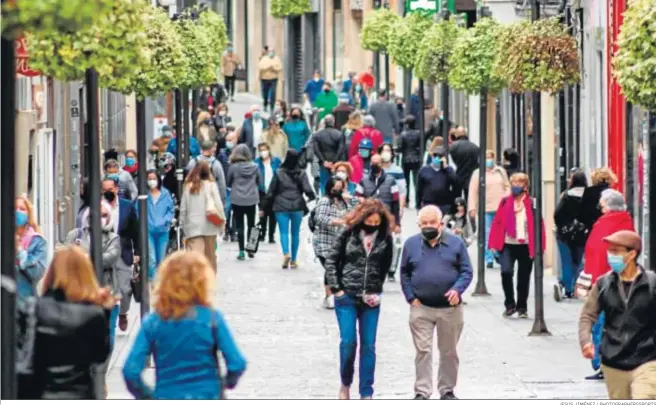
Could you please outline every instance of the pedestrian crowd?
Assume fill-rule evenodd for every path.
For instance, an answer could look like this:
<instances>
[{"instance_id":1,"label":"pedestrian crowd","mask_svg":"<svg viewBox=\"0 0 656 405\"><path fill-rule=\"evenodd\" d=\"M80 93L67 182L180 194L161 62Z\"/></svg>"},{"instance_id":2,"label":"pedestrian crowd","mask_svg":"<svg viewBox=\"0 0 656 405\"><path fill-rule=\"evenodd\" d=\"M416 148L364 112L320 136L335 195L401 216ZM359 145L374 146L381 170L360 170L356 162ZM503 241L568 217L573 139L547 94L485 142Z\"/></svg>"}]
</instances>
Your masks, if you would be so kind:
<instances>
[{"instance_id":1,"label":"pedestrian crowd","mask_svg":"<svg viewBox=\"0 0 656 405\"><path fill-rule=\"evenodd\" d=\"M457 348L464 325L463 295L474 277L468 249L479 231L485 233L485 269L499 267L504 296L502 317L528 318L531 275L537 246L545 247L544 225L541 245L534 240L535 211L529 175L520 166L520 154L512 148L504 150L500 163L494 150L485 151L485 162L479 167L480 148L468 138L466 129L447 120L430 104L421 112L416 91L408 102L384 89L373 92L373 70L328 82L318 70L304 87L304 104L292 104L275 97L282 63L272 48L265 48L257 65L263 103L252 106L244 117L230 116L227 101L234 101L235 88L244 67L230 44L223 57L224 84L203 89L199 111L192 111L196 135L189 137L187 164L176 160L178 134L168 125L152 144L150 161L139 162L133 149L120 156L114 151L106 152L101 185L81 184L82 202L75 227L50 261L29 198L22 196L16 199L19 334L17 363L21 399L87 399L107 397L105 376L115 339L115 327L127 331L131 298L140 299L140 258L148 256L152 312L144 317L122 372L128 389L137 399L220 399L237 384L247 365L223 315L213 304L219 258L216 253L220 241L238 243L238 261L255 260L260 242L274 243L277 229L284 270L298 269L302 222L307 217L314 253L324 270L324 307L335 312L340 335L339 353L340 399L350 399L355 360L359 356L358 396L365 399L374 397L377 328L385 283L399 281L409 308L409 327L416 350L414 399L429 399L433 393L433 339L436 334L439 363L436 391L442 399L455 399L459 364ZM611 189L617 179L608 168L594 169L589 186L584 170L575 169L553 215L562 270L553 294L556 301L585 298L579 324L580 349L596 371L589 379L605 379L610 399L656 399L656 275L637 264L643 247L621 193ZM101 223L102 278L97 280L89 257L91 236L90 187L102 187ZM139 164L147 164L147 217L142 218L135 202L139 192L136 181ZM401 239L403 214L414 207L420 233ZM142 373L152 355L157 382L153 388L143 380ZM148 246L139 246L139 221L148 221ZM479 203L484 205L484 229L475 229ZM425 131L418 129L418 114L424 114ZM480 178L485 179L485 196L478 195ZM440 136L448 125L448 140Z\"/></svg>"}]
</instances>

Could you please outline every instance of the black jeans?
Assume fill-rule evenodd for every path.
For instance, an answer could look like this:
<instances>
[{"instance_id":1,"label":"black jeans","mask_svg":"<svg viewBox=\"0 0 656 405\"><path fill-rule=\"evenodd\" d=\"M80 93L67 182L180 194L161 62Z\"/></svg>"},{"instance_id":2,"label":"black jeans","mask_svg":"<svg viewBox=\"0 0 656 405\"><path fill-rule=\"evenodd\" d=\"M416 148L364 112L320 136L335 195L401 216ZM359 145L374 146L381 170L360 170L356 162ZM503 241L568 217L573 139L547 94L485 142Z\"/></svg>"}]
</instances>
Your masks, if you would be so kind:
<instances>
[{"instance_id":1,"label":"black jeans","mask_svg":"<svg viewBox=\"0 0 656 405\"><path fill-rule=\"evenodd\" d=\"M505 299L504 304L507 309L515 309L519 312L527 312L527 304L530 287L530 281L533 264L533 260L529 254L529 249L527 244L516 245L512 244L505 244L503 249L500 253L501 275ZM515 298L513 286L514 267L516 260L518 264L517 279L517 302Z\"/></svg>"},{"instance_id":2,"label":"black jeans","mask_svg":"<svg viewBox=\"0 0 656 405\"><path fill-rule=\"evenodd\" d=\"M263 105L265 109L270 106L272 109L275 104L276 96L277 83L277 79L267 80L262 79L261 82L261 88L263 101Z\"/></svg>"},{"instance_id":3,"label":"black jeans","mask_svg":"<svg viewBox=\"0 0 656 405\"><path fill-rule=\"evenodd\" d=\"M230 97L234 97L235 89L235 76L225 76L224 79L224 85L226 93L226 95Z\"/></svg>"},{"instance_id":4,"label":"black jeans","mask_svg":"<svg viewBox=\"0 0 656 405\"><path fill-rule=\"evenodd\" d=\"M261 241L263 241L265 236L267 233L267 223L268 225L268 235L270 241L274 240L274 236L277 224L276 220L275 213L271 212L269 213L265 213L265 216L261 218L260 222L262 227L260 238Z\"/></svg>"},{"instance_id":5,"label":"black jeans","mask_svg":"<svg viewBox=\"0 0 656 405\"><path fill-rule=\"evenodd\" d=\"M325 265L326 259L323 257L319 256L316 258L318 258L321 264L324 269L324 286L328 286L327 276L325 270Z\"/></svg>"},{"instance_id":6,"label":"black jeans","mask_svg":"<svg viewBox=\"0 0 656 405\"><path fill-rule=\"evenodd\" d=\"M244 216L246 216L248 229L248 235L250 235L250 231L255 225L256 205L246 206L241 206L232 204L232 212L234 220L235 226L237 228L239 249L240 251L244 251L244 240L245 236L244 227Z\"/></svg>"},{"instance_id":7,"label":"black jeans","mask_svg":"<svg viewBox=\"0 0 656 405\"><path fill-rule=\"evenodd\" d=\"M407 190L406 197L406 206L409 205L410 197L410 176L412 173L412 180L414 195L415 206L418 207L419 203L416 198L418 175L421 165L421 161L416 163L409 163L403 164L403 171L406 183Z\"/></svg>"}]
</instances>

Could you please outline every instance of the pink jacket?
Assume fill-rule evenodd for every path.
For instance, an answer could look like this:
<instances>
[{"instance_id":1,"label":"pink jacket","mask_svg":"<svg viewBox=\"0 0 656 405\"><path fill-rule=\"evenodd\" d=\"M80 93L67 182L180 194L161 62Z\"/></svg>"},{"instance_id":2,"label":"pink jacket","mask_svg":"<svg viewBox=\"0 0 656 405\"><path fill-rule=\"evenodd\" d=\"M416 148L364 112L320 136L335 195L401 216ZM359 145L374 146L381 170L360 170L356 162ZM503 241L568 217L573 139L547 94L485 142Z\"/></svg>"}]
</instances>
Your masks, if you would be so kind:
<instances>
[{"instance_id":1,"label":"pink jacket","mask_svg":"<svg viewBox=\"0 0 656 405\"><path fill-rule=\"evenodd\" d=\"M505 243L505 238L507 234L513 235L515 224L513 198L511 195L502 199L497 210L492 223L490 233L488 247L499 252L503 250ZM525 206L527 225L529 254L532 259L535 255L534 222L534 212L532 206L532 199L527 197L523 201ZM546 245L546 237L543 219L542 222L542 251L544 252Z\"/></svg>"},{"instance_id":2,"label":"pink jacket","mask_svg":"<svg viewBox=\"0 0 656 405\"><path fill-rule=\"evenodd\" d=\"M496 211L502 199L510 194L510 184L505 169L499 166L495 166L491 171L486 171L485 178L486 193L485 198L485 212L489 213ZM479 179L479 171L478 169L473 172L469 186L469 192L467 209L477 211L478 203L479 199L478 195Z\"/></svg>"}]
</instances>

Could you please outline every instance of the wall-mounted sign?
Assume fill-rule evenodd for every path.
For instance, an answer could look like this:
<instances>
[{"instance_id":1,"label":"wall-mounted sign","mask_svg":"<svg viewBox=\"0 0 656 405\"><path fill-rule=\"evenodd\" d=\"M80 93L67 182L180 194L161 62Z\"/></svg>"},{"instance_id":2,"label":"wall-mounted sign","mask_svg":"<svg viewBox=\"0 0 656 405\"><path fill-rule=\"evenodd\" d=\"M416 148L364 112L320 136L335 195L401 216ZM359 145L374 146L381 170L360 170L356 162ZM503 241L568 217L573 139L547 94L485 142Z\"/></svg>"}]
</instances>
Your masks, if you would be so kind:
<instances>
[{"instance_id":1,"label":"wall-mounted sign","mask_svg":"<svg viewBox=\"0 0 656 405\"><path fill-rule=\"evenodd\" d=\"M29 67L29 55L28 40L24 36L20 36L19 38L15 40L16 68L16 73L23 76L31 77L40 76L40 72L34 70Z\"/></svg>"}]
</instances>

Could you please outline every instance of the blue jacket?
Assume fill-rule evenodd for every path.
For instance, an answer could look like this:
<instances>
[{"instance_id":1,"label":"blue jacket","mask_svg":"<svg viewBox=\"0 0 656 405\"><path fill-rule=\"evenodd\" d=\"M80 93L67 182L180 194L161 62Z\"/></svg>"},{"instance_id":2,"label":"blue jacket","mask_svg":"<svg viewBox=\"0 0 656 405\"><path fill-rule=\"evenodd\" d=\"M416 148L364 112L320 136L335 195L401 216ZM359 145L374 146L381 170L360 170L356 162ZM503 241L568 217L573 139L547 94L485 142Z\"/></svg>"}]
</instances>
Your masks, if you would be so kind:
<instances>
[{"instance_id":1,"label":"blue jacket","mask_svg":"<svg viewBox=\"0 0 656 405\"><path fill-rule=\"evenodd\" d=\"M450 306L445 294L452 289L458 292L461 297L473 279L473 273L470 258L465 244L461 238L445 230L441 235L437 245L433 248L424 240L420 234L414 235L407 239L404 245L401 261L401 283L403 292L408 303L417 298L425 306L437 308Z\"/></svg>"},{"instance_id":2,"label":"blue jacket","mask_svg":"<svg viewBox=\"0 0 656 405\"><path fill-rule=\"evenodd\" d=\"M283 129L288 138L289 144L290 149L294 149L300 152L307 142L311 134L308 126L305 120L290 120L284 124Z\"/></svg>"},{"instance_id":3,"label":"blue jacket","mask_svg":"<svg viewBox=\"0 0 656 405\"><path fill-rule=\"evenodd\" d=\"M344 80L341 92L343 93L347 93L350 95L351 90L352 86L352 81L351 79L348 79Z\"/></svg>"},{"instance_id":4,"label":"blue jacket","mask_svg":"<svg viewBox=\"0 0 656 405\"><path fill-rule=\"evenodd\" d=\"M451 208L456 197L460 196L461 190L454 171L451 167L444 168L437 170L431 166L427 165L421 168L417 177L416 198L422 205L436 205L446 214L450 213Z\"/></svg>"},{"instance_id":5,"label":"blue jacket","mask_svg":"<svg viewBox=\"0 0 656 405\"><path fill-rule=\"evenodd\" d=\"M257 145L254 144L254 139L253 118L248 118L243 122L238 141L238 144L245 144L251 149L251 153L255 156ZM262 135L268 127L268 123L266 119L262 119Z\"/></svg>"},{"instance_id":6,"label":"blue jacket","mask_svg":"<svg viewBox=\"0 0 656 405\"><path fill-rule=\"evenodd\" d=\"M123 375L127 388L136 399L219 399L222 383L229 389L234 388L246 368L246 360L237 346L221 312L202 306L195 306L182 319L163 319L154 311L144 318L139 332L123 367ZM142 378L146 361L152 353L155 361L156 383L154 389L146 384ZM215 351L217 347L225 360L227 376L220 382Z\"/></svg>"},{"instance_id":7,"label":"blue jacket","mask_svg":"<svg viewBox=\"0 0 656 405\"><path fill-rule=\"evenodd\" d=\"M307 81L304 89L304 93L308 96L310 103L314 104L315 101L318 95L322 90L325 82L323 78L322 78L315 82L313 79Z\"/></svg>"},{"instance_id":8,"label":"blue jacket","mask_svg":"<svg viewBox=\"0 0 656 405\"><path fill-rule=\"evenodd\" d=\"M36 287L38 282L44 274L46 269L47 255L47 242L41 235L35 234L32 238L26 250L21 252L20 255L17 251L16 262L17 298L19 303L27 298L36 296Z\"/></svg>"},{"instance_id":9,"label":"blue jacket","mask_svg":"<svg viewBox=\"0 0 656 405\"><path fill-rule=\"evenodd\" d=\"M197 139L191 135L189 147L191 158L195 158L201 154L200 146ZM177 145L177 138L172 138L169 142L166 152L173 153L171 154L176 155Z\"/></svg>"},{"instance_id":10,"label":"blue jacket","mask_svg":"<svg viewBox=\"0 0 656 405\"><path fill-rule=\"evenodd\" d=\"M257 165L260 173L261 183L259 187L261 192L266 192L264 182L265 170L264 165L261 158L257 157L254 161ZM271 167L274 175L282 163L280 159L276 157L271 157Z\"/></svg>"},{"instance_id":11,"label":"blue jacket","mask_svg":"<svg viewBox=\"0 0 656 405\"><path fill-rule=\"evenodd\" d=\"M174 203L170 193L167 189L163 188L160 191L160 196L155 203L150 193L148 193L148 232L153 234L158 233L169 233L171 224L174 214Z\"/></svg>"}]
</instances>

